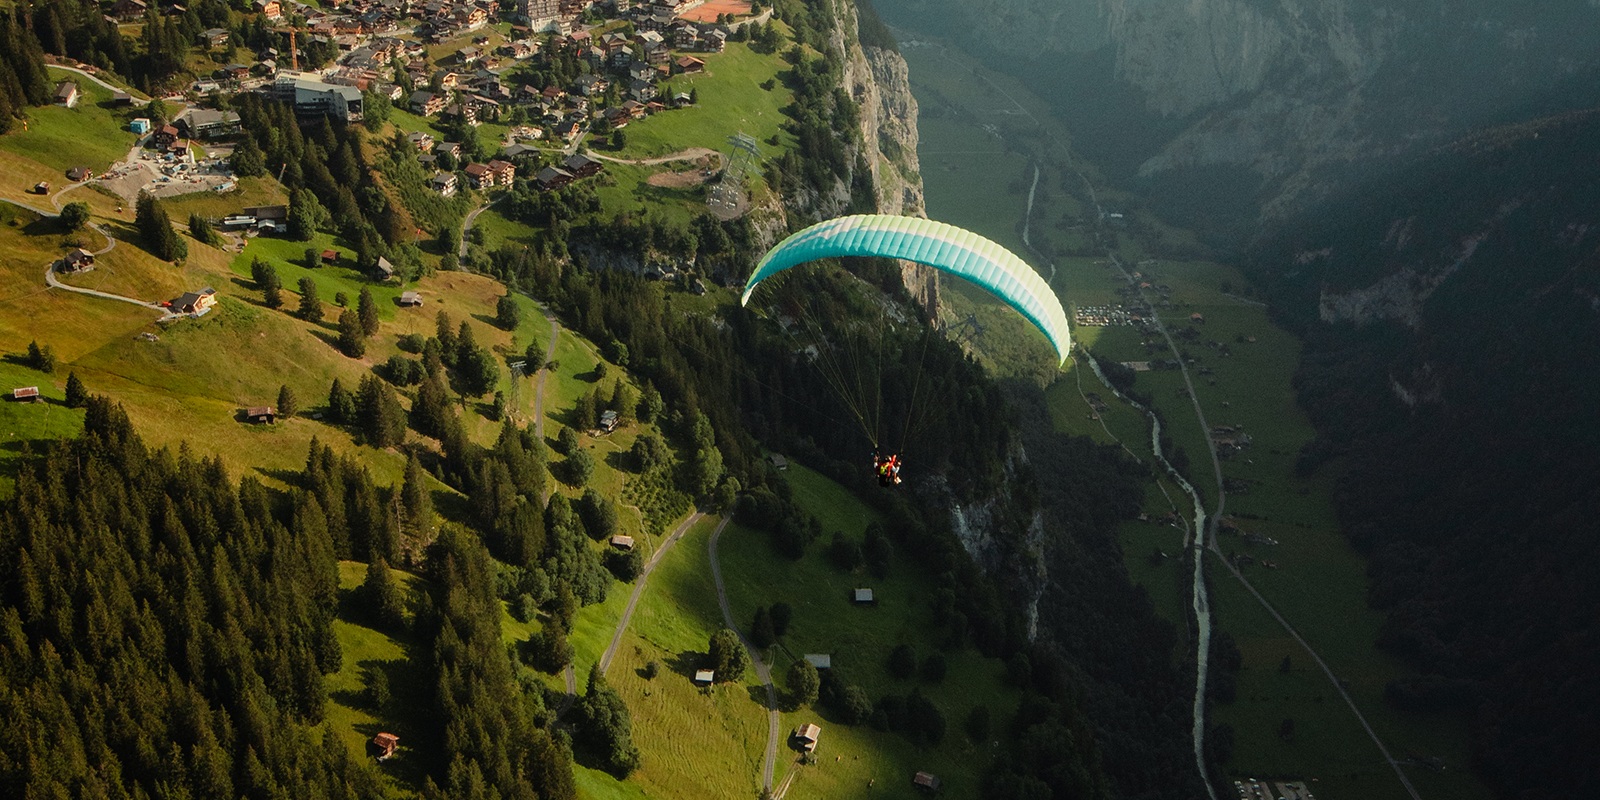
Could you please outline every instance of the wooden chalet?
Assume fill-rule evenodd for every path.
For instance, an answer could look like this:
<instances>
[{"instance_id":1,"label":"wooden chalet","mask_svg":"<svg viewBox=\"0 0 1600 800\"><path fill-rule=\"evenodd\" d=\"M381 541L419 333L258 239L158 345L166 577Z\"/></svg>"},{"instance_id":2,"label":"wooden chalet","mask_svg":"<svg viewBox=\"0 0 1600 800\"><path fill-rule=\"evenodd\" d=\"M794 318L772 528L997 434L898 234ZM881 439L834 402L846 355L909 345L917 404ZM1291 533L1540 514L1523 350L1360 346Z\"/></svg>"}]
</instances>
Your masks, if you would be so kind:
<instances>
[{"instance_id":1,"label":"wooden chalet","mask_svg":"<svg viewBox=\"0 0 1600 800\"><path fill-rule=\"evenodd\" d=\"M337 264L339 260L339 255L337 251L330 249L320 252L320 261L324 264Z\"/></svg>"},{"instance_id":2,"label":"wooden chalet","mask_svg":"<svg viewBox=\"0 0 1600 800\"><path fill-rule=\"evenodd\" d=\"M930 792L939 792L941 785L941 781L937 776L928 772L920 771L914 774L913 780L913 784L921 789Z\"/></svg>"},{"instance_id":3,"label":"wooden chalet","mask_svg":"<svg viewBox=\"0 0 1600 800\"><path fill-rule=\"evenodd\" d=\"M380 732L372 738L371 743L379 761L393 756L398 746L399 738L394 734L386 732Z\"/></svg>"},{"instance_id":4,"label":"wooden chalet","mask_svg":"<svg viewBox=\"0 0 1600 800\"><path fill-rule=\"evenodd\" d=\"M36 194L48 194L50 187L50 183L47 181L40 181L33 186L32 192Z\"/></svg>"},{"instance_id":5,"label":"wooden chalet","mask_svg":"<svg viewBox=\"0 0 1600 800\"><path fill-rule=\"evenodd\" d=\"M798 727L793 734L793 739L797 741L800 747L807 752L814 752L818 744L821 730L819 726L813 723L806 723Z\"/></svg>"},{"instance_id":6,"label":"wooden chalet","mask_svg":"<svg viewBox=\"0 0 1600 800\"><path fill-rule=\"evenodd\" d=\"M62 81L57 84L54 96L54 104L73 109L78 103L81 97L81 93L76 83L71 81Z\"/></svg>"},{"instance_id":7,"label":"wooden chalet","mask_svg":"<svg viewBox=\"0 0 1600 800\"><path fill-rule=\"evenodd\" d=\"M82 248L76 248L64 257L61 262L60 271L67 272L74 272L92 268L95 263L95 255Z\"/></svg>"},{"instance_id":8,"label":"wooden chalet","mask_svg":"<svg viewBox=\"0 0 1600 800\"><path fill-rule=\"evenodd\" d=\"M74 182L84 182L90 180L94 177L94 172L88 166L74 166L66 171L66 175L68 179Z\"/></svg>"},{"instance_id":9,"label":"wooden chalet","mask_svg":"<svg viewBox=\"0 0 1600 800\"><path fill-rule=\"evenodd\" d=\"M273 424L277 417L277 412L275 408L271 406L262 406L260 407L250 407L246 409L245 416L246 421L256 424Z\"/></svg>"},{"instance_id":10,"label":"wooden chalet","mask_svg":"<svg viewBox=\"0 0 1600 800\"><path fill-rule=\"evenodd\" d=\"M43 399L37 386L29 386L15 388L12 393L12 400L18 402L38 402Z\"/></svg>"},{"instance_id":11,"label":"wooden chalet","mask_svg":"<svg viewBox=\"0 0 1600 800\"><path fill-rule=\"evenodd\" d=\"M390 280L394 277L396 270L393 264L384 257L380 256L377 261L374 267L373 275L375 279L381 282Z\"/></svg>"},{"instance_id":12,"label":"wooden chalet","mask_svg":"<svg viewBox=\"0 0 1600 800\"><path fill-rule=\"evenodd\" d=\"M544 167L536 177L536 181L541 189L549 190L559 188L572 182L573 176L566 171L553 167Z\"/></svg>"},{"instance_id":13,"label":"wooden chalet","mask_svg":"<svg viewBox=\"0 0 1600 800\"><path fill-rule=\"evenodd\" d=\"M624 551L631 551L635 543L633 537L623 534L616 534L611 537L610 543L614 548Z\"/></svg>"},{"instance_id":14,"label":"wooden chalet","mask_svg":"<svg viewBox=\"0 0 1600 800\"><path fill-rule=\"evenodd\" d=\"M208 287L196 292L188 292L169 302L169 306L174 313L185 313L200 316L210 311L215 305L217 300L215 289Z\"/></svg>"},{"instance_id":15,"label":"wooden chalet","mask_svg":"<svg viewBox=\"0 0 1600 800\"><path fill-rule=\"evenodd\" d=\"M415 307L423 305L424 302L419 292L414 291L406 291L401 294L397 302L401 307Z\"/></svg>"},{"instance_id":16,"label":"wooden chalet","mask_svg":"<svg viewBox=\"0 0 1600 800\"><path fill-rule=\"evenodd\" d=\"M598 160L582 154L573 154L565 159L562 164L562 169L569 173L575 178L579 178L591 176L601 171L603 164Z\"/></svg>"},{"instance_id":17,"label":"wooden chalet","mask_svg":"<svg viewBox=\"0 0 1600 800\"><path fill-rule=\"evenodd\" d=\"M619 417L616 411L612 410L606 410L601 415L599 422L600 429L605 432L610 432L615 430L619 423Z\"/></svg>"}]
</instances>

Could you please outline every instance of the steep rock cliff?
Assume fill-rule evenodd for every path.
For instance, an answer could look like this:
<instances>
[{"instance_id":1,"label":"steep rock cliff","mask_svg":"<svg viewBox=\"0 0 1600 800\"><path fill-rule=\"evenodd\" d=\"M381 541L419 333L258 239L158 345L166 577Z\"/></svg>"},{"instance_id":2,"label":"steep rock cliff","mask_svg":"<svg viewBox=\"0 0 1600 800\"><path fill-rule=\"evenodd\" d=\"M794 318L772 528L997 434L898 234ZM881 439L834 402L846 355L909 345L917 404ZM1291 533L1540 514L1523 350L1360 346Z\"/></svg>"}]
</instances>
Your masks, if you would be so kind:
<instances>
[{"instance_id":1,"label":"steep rock cliff","mask_svg":"<svg viewBox=\"0 0 1600 800\"><path fill-rule=\"evenodd\" d=\"M954 38L998 68L1017 73L1073 127L1078 147L1125 179L1138 179L1166 192L1169 207L1205 218L1198 205L1231 207L1241 216L1280 217L1310 205L1344 182L1359 177L1372 159L1408 154L1453 138L1476 126L1582 106L1597 97L1591 79L1600 61L1587 33L1600 24L1600 6L1590 1L1528 5L1472 0L1212 0L882 0L889 22Z\"/></svg>"}]
</instances>

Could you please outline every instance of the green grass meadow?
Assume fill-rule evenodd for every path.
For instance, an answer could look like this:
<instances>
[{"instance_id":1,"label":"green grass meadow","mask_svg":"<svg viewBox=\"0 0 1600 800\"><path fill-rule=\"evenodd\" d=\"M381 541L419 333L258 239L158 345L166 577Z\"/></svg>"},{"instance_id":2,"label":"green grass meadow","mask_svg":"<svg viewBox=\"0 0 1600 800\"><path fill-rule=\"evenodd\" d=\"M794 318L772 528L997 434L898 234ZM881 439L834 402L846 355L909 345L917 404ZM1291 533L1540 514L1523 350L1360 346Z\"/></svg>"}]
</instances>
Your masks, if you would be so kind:
<instances>
[{"instance_id":1,"label":"green grass meadow","mask_svg":"<svg viewBox=\"0 0 1600 800\"><path fill-rule=\"evenodd\" d=\"M130 109L114 109L110 106L111 92L90 80L76 74L52 68L50 74L51 81L74 80L78 83L81 95L79 103L72 109L53 105L28 109L26 130L17 129L0 137L0 148L61 171L80 164L98 172L124 157L138 138L127 129L127 121L138 115ZM58 177L60 182L65 183L64 177Z\"/></svg>"}]
</instances>

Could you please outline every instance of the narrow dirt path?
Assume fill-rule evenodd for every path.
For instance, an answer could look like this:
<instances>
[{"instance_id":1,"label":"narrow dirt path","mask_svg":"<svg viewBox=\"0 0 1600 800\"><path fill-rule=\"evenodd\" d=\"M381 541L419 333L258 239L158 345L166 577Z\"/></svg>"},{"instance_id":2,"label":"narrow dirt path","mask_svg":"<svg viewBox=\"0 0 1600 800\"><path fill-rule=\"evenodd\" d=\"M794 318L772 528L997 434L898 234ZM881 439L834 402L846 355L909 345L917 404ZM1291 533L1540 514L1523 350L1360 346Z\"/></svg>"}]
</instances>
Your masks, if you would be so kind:
<instances>
[{"instance_id":1,"label":"narrow dirt path","mask_svg":"<svg viewBox=\"0 0 1600 800\"><path fill-rule=\"evenodd\" d=\"M539 308L548 317L550 324L550 331L549 340L544 358L544 363L536 365L534 422L536 435L542 438L543 434L545 417L544 412L544 392L547 374L545 366L553 359L558 338L561 330L558 321L552 312L543 304L539 304Z\"/></svg>"},{"instance_id":2,"label":"narrow dirt path","mask_svg":"<svg viewBox=\"0 0 1600 800\"><path fill-rule=\"evenodd\" d=\"M677 161L687 161L706 156L719 155L717 151L702 147L693 147L669 155L646 159L622 159L589 151L585 154L593 159L615 163L634 165L655 165Z\"/></svg>"},{"instance_id":3,"label":"narrow dirt path","mask_svg":"<svg viewBox=\"0 0 1600 800\"><path fill-rule=\"evenodd\" d=\"M769 735L763 763L763 789L772 790L780 727L779 709L776 690L772 680L770 667L762 658L757 650L740 630L733 617L726 593L717 556L718 541L729 520L725 517L711 535L708 546L709 558L720 607L726 626L735 632L749 653L755 670L766 688L769 723Z\"/></svg>"},{"instance_id":4,"label":"narrow dirt path","mask_svg":"<svg viewBox=\"0 0 1600 800\"><path fill-rule=\"evenodd\" d=\"M638 603L644 591L649 577L660 560L685 533L706 514L698 510L688 516L666 539L645 564L643 570L634 583L632 592L611 640L599 661L599 668L602 675L607 672ZM726 517L716 530L726 524Z\"/></svg>"}]
</instances>

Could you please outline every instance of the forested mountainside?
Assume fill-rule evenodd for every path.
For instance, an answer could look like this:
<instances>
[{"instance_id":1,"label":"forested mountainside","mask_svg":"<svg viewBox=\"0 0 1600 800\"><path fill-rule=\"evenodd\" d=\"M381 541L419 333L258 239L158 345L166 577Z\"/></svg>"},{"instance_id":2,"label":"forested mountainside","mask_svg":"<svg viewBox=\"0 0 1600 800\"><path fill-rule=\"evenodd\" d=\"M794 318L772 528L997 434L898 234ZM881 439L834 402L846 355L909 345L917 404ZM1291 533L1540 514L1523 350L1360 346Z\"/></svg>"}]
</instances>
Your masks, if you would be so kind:
<instances>
[{"instance_id":1,"label":"forested mountainside","mask_svg":"<svg viewBox=\"0 0 1600 800\"><path fill-rule=\"evenodd\" d=\"M1600 659L1600 591L1592 574L1600 549L1593 522L1600 510L1595 461L1600 432L1593 423L1600 369L1600 169L1592 154L1600 135L1600 111L1582 111L1481 131L1397 169L1380 184L1336 198L1315 214L1299 219L1253 258L1260 277L1274 286L1274 307L1308 342L1297 386L1321 433L1302 455L1300 468L1340 470L1339 512L1349 537L1369 556L1373 603L1389 612L1381 646L1416 663L1428 676L1388 687L1388 701L1421 712L1464 710L1472 715L1478 765L1506 796L1588 796L1600 791L1600 769L1580 754L1595 747L1600 695L1589 678Z\"/></svg>"},{"instance_id":2,"label":"forested mountainside","mask_svg":"<svg viewBox=\"0 0 1600 800\"><path fill-rule=\"evenodd\" d=\"M1053 453L1052 468L1073 470L1072 501L1041 511L1005 395L974 360L927 329L897 264L826 264L791 281L821 326L809 340L784 326L785 300L745 311L719 286L697 294L641 275L646 263L693 267L693 279L737 281L767 243L807 221L852 210L917 208L915 138L903 85L903 66L881 45L860 53L848 3L779 1L757 52L785 65L763 90L790 92L776 149L752 188L758 208L735 221L609 209L594 181L538 192L526 178L492 198L528 235L491 249L459 231L470 198L432 193L412 143L376 102L360 122L297 114L286 104L241 91L235 173L268 185L286 201L290 242L326 242L364 271L388 262L404 286L421 280L451 312L380 320L363 275L345 277L308 246L304 265L277 255L228 263L198 213L185 236L162 219L163 238L190 246L194 270L228 293L208 318L115 338L225 352L250 333L231 370L296 369L291 381L317 381L316 401L279 390L280 430L317 431L309 444L269 429L238 447L239 424L190 448L181 434L147 442L130 422L129 406L213 412L232 402L180 403L166 373L152 372L136 393L91 396L73 372L64 402L55 400L53 342L63 342L62 368L86 358L64 322L76 295L29 321L45 344L5 364L44 386L44 409L85 423L80 437L16 447L14 493L0 501L0 556L17 569L0 577L0 793L8 796L570 798L579 793L573 762L624 778L639 765L624 704L597 676L569 710L537 673L570 661L573 617L639 574L641 558L608 552L620 503L588 482L597 467L574 431L594 429L602 409L648 429L611 465L650 492L647 526L699 507L738 517L791 560L820 548L821 527L767 457L775 448L866 494L885 523L871 536L874 555L930 576L927 640L943 652L973 651L1008 661L1007 689L1024 700L964 726L973 742L1001 742L981 769L984 796L1099 798L1121 787L1107 773L1137 764L1153 715L1143 712L1106 751L1085 709L1119 711L1133 682L1175 680L1141 670L1119 683L1100 652L1029 641L1028 614L1040 591L1032 534L1046 523L1062 559L1080 534L1107 548L1111 521L1133 509L1131 481L1099 482L1099 471L1126 469L1116 454L1075 441ZM865 445L807 351L848 346L841 331L875 325L887 407L917 408L917 477L900 493L876 492L864 469ZM558 366L513 336L534 302L584 338L598 365L570 413L553 445L493 395L510 361ZM870 699L829 682L818 708L924 744L935 736L919 690ZM14 115L38 106L44 54L75 54L124 80L137 72L115 56L119 33L101 51L73 32L54 4L34 9L65 40L6 53L11 72L30 76ZM404 705L405 755L381 768L349 743L351 702L379 716ZM329 692L330 681L350 663L340 635L364 645L381 638L404 654L366 671L360 692ZM983 553L970 552L952 522L952 507L977 504L990 512ZM1110 557L1097 582L1143 625L1156 623ZM317 279L360 288L336 329L324 321ZM193 37L171 22L146 29L150 58ZM490 155L468 124L430 128L462 140L464 158ZM304 454L303 468L252 463L254 447ZM302 271L298 312L288 315L277 269ZM12 228L55 231L45 212L6 212ZM1098 595L1058 583L1069 604L1098 609ZM1134 784L1159 797L1162 780L1148 765ZM318 345L256 360L297 335ZM37 36L6 16L8 41ZM189 375L189 389L204 394L213 375ZM484 306L484 274L504 282ZM3 265L9 273L39 275L33 262ZM339 586L360 561L365 582ZM545 165L546 154L524 155L521 168ZM178 71L142 82L157 90Z\"/></svg>"},{"instance_id":3,"label":"forested mountainside","mask_svg":"<svg viewBox=\"0 0 1600 800\"><path fill-rule=\"evenodd\" d=\"M1481 125L1504 123L1599 103L1592 32L1600 22L1600 7L1578 0L1532 4L1501 3L1490 0L1224 0L1199 4L1174 0L881 0L877 4L890 24L947 36L997 68L1018 75L1037 95L1052 101L1074 133L1074 146L1115 180L1146 188L1147 201L1175 222L1187 223L1219 242L1227 231L1250 232L1259 210L1275 219L1318 201L1348 182L1372 175L1373 159L1424 152Z\"/></svg>"}]
</instances>

